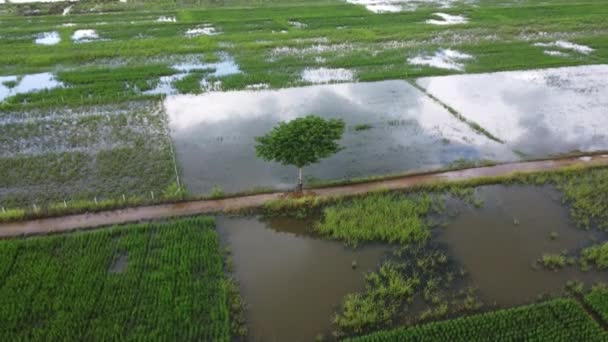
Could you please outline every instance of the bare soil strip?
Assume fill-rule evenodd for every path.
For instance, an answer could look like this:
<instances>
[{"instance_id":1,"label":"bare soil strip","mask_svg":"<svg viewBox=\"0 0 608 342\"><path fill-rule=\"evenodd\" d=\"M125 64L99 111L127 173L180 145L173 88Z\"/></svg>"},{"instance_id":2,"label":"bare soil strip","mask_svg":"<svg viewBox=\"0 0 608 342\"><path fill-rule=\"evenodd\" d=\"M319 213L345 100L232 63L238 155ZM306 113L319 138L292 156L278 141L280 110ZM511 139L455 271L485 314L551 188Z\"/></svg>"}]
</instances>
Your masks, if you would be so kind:
<instances>
[{"instance_id":1,"label":"bare soil strip","mask_svg":"<svg viewBox=\"0 0 608 342\"><path fill-rule=\"evenodd\" d=\"M0 224L0 238L39 234L66 232L81 229L87 229L110 225L191 215L228 212L259 207L269 200L280 199L285 193L277 193L253 195L214 200L200 200L178 203L136 207L124 209L40 219L12 223ZM608 165L608 155L587 156L538 161L522 162L452 171L429 173L376 181L309 190L317 196L325 198L358 195L384 189L399 190L440 181L457 181L468 180L481 177L504 176L517 172L527 173L560 169L564 167L580 165Z\"/></svg>"}]
</instances>

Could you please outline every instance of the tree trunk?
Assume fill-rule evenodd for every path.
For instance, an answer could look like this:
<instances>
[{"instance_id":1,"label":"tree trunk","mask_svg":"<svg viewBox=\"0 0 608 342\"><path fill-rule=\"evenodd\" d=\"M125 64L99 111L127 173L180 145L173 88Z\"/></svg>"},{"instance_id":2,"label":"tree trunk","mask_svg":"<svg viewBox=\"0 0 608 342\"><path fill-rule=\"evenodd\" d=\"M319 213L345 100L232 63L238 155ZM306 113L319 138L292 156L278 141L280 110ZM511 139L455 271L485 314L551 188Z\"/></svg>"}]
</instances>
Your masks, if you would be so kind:
<instances>
[{"instance_id":1,"label":"tree trunk","mask_svg":"<svg viewBox=\"0 0 608 342\"><path fill-rule=\"evenodd\" d=\"M298 170L299 170L297 187L296 191L297 193L301 193L303 189L302 171L302 170L301 166Z\"/></svg>"}]
</instances>

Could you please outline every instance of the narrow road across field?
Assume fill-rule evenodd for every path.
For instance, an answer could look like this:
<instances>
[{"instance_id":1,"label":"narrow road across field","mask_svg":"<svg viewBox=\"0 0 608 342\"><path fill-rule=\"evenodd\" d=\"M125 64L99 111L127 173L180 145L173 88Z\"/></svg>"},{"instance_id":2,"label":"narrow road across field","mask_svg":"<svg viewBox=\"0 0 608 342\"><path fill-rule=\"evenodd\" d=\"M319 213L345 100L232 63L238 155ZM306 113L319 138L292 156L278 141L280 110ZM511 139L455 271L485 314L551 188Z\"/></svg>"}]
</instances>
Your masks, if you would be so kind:
<instances>
[{"instance_id":1,"label":"narrow road across field","mask_svg":"<svg viewBox=\"0 0 608 342\"><path fill-rule=\"evenodd\" d=\"M201 200L178 203L146 206L100 212L39 219L12 223L0 224L0 238L27 235L65 232L80 229L87 229L110 225L191 215L217 213L260 207L267 201L281 198L285 193L271 193L238 197L216 200ZM386 189L397 190L440 181L460 181L481 177L509 175L515 172L534 172L552 170L575 165L608 165L608 155L587 156L538 161L522 162L452 171L429 173L356 184L331 187L311 190L317 196L326 198L349 195L358 195L377 190Z\"/></svg>"}]
</instances>

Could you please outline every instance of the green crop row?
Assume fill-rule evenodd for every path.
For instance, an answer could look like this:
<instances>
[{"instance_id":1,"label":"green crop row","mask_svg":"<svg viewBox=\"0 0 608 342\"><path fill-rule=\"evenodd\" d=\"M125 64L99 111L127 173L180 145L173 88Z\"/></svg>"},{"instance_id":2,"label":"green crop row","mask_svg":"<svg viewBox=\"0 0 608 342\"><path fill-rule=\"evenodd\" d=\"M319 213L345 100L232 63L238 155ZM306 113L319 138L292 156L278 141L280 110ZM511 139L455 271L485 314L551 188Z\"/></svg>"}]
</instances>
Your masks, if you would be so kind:
<instances>
[{"instance_id":1,"label":"green crop row","mask_svg":"<svg viewBox=\"0 0 608 342\"><path fill-rule=\"evenodd\" d=\"M590 292L584 297L584 301L593 308L593 309L608 325L608 284L599 284L594 286Z\"/></svg>"},{"instance_id":2,"label":"green crop row","mask_svg":"<svg viewBox=\"0 0 608 342\"><path fill-rule=\"evenodd\" d=\"M224 274L224 264L212 218L198 217L165 222L124 226L66 235L0 241L0 341L39 340L167 340L231 341L228 284Z\"/></svg>"},{"instance_id":3,"label":"green crop row","mask_svg":"<svg viewBox=\"0 0 608 342\"><path fill-rule=\"evenodd\" d=\"M555 342L562 341L566 342L577 341L606 341L608 335L605 330L594 321L577 302L571 299L557 299L548 302L510 309L506 309L472 316L407 328L403 328L390 331L383 331L366 336L349 340L355 342L422 341L461 341L465 342L482 341L550 341Z\"/></svg>"}]
</instances>

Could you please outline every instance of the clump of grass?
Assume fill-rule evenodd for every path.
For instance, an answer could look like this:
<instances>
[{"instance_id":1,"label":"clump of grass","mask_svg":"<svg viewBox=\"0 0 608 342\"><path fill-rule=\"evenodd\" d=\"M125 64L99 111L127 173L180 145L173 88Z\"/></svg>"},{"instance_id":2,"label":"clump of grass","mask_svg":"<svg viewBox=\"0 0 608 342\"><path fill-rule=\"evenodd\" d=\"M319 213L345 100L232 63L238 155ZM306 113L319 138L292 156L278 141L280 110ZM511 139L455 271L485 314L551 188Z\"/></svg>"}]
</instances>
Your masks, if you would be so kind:
<instances>
[{"instance_id":1,"label":"clump of grass","mask_svg":"<svg viewBox=\"0 0 608 342\"><path fill-rule=\"evenodd\" d=\"M539 260L540 263L546 268L553 270L557 270L562 268L566 266L567 262L567 259L565 255L561 254L555 254L545 253Z\"/></svg>"},{"instance_id":2,"label":"clump of grass","mask_svg":"<svg viewBox=\"0 0 608 342\"><path fill-rule=\"evenodd\" d=\"M559 236L559 234L558 233L553 231L554 232L551 232L549 236L551 240L556 240Z\"/></svg>"},{"instance_id":3,"label":"clump of grass","mask_svg":"<svg viewBox=\"0 0 608 342\"><path fill-rule=\"evenodd\" d=\"M608 242L601 244L583 249L581 255L580 262L583 268L587 268L590 263L595 265L599 270L603 270L608 268Z\"/></svg>"},{"instance_id":4,"label":"clump of grass","mask_svg":"<svg viewBox=\"0 0 608 342\"><path fill-rule=\"evenodd\" d=\"M163 192L163 197L164 197L168 199L182 199L186 198L187 194L186 188L182 185L177 183L178 182L172 182L167 186Z\"/></svg>"},{"instance_id":5,"label":"clump of grass","mask_svg":"<svg viewBox=\"0 0 608 342\"><path fill-rule=\"evenodd\" d=\"M216 199L221 198L225 196L225 193L222 187L218 185L215 185L211 190L211 194L207 197L211 199Z\"/></svg>"},{"instance_id":6,"label":"clump of grass","mask_svg":"<svg viewBox=\"0 0 608 342\"><path fill-rule=\"evenodd\" d=\"M348 294L344 299L342 312L334 317L334 323L343 330L349 332L360 333L374 326L389 324L399 308L401 302L411 302L414 294L417 288L420 284L420 280L414 277L408 278L403 276L403 265L388 261L378 271L366 275L366 292L363 294L356 293Z\"/></svg>"},{"instance_id":7,"label":"clump of grass","mask_svg":"<svg viewBox=\"0 0 608 342\"><path fill-rule=\"evenodd\" d=\"M353 129L356 131L363 131L368 130L373 128L373 125L369 124L358 124L353 127Z\"/></svg>"},{"instance_id":8,"label":"clump of grass","mask_svg":"<svg viewBox=\"0 0 608 342\"><path fill-rule=\"evenodd\" d=\"M385 194L374 194L333 205L324 209L322 221L315 225L315 230L324 235L344 241L348 244L355 245L363 241L382 241L390 243L406 243L414 241L425 241L431 236L427 216L438 209L437 199L428 195L409 197L392 193Z\"/></svg>"}]
</instances>

